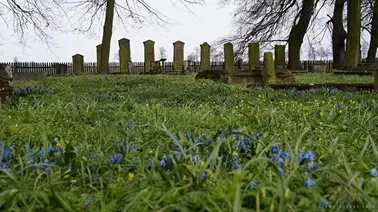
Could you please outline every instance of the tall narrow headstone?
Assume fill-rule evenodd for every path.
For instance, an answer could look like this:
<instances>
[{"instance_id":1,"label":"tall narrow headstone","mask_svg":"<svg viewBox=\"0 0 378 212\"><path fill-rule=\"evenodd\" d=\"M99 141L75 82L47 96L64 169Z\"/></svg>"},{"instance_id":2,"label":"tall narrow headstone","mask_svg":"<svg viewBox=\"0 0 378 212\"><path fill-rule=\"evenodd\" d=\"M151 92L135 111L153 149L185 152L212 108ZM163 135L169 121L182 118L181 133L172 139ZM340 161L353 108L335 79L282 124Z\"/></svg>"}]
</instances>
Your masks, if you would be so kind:
<instances>
[{"instance_id":1,"label":"tall narrow headstone","mask_svg":"<svg viewBox=\"0 0 378 212\"><path fill-rule=\"evenodd\" d=\"M284 72L283 71L283 70L285 66L285 45L275 45L274 66L275 64L276 73Z\"/></svg>"},{"instance_id":2,"label":"tall narrow headstone","mask_svg":"<svg viewBox=\"0 0 378 212\"><path fill-rule=\"evenodd\" d=\"M72 56L73 62L73 73L76 74L80 74L84 72L84 56L80 54L77 54Z\"/></svg>"},{"instance_id":3,"label":"tall narrow headstone","mask_svg":"<svg viewBox=\"0 0 378 212\"><path fill-rule=\"evenodd\" d=\"M200 45L201 49L200 67L200 70L211 70L210 56L211 52L210 51L210 45L206 42L204 42L204 43Z\"/></svg>"},{"instance_id":4,"label":"tall narrow headstone","mask_svg":"<svg viewBox=\"0 0 378 212\"><path fill-rule=\"evenodd\" d=\"M123 38L118 41L119 45L119 55L120 69L120 73L124 74L126 73L130 73L129 66L129 62L131 62L130 44L130 40L126 39L127 38Z\"/></svg>"},{"instance_id":5,"label":"tall narrow headstone","mask_svg":"<svg viewBox=\"0 0 378 212\"><path fill-rule=\"evenodd\" d=\"M259 55L259 43L250 43L248 46L248 51L249 65L249 69L250 71L254 70L258 67L260 66Z\"/></svg>"},{"instance_id":6,"label":"tall narrow headstone","mask_svg":"<svg viewBox=\"0 0 378 212\"><path fill-rule=\"evenodd\" d=\"M102 44L100 44L96 46L97 56L97 73L98 73L100 65L101 54Z\"/></svg>"},{"instance_id":7,"label":"tall narrow headstone","mask_svg":"<svg viewBox=\"0 0 378 212\"><path fill-rule=\"evenodd\" d=\"M185 71L183 66L184 64L184 45L185 43L181 41L177 41L173 43L174 49L174 54L173 61L174 71L177 72L181 72Z\"/></svg>"},{"instance_id":8,"label":"tall narrow headstone","mask_svg":"<svg viewBox=\"0 0 378 212\"><path fill-rule=\"evenodd\" d=\"M148 40L143 42L144 44L144 61L145 59L144 68L144 72L146 73L150 73L152 67L151 66L151 62L155 63L155 55L154 46L155 42L151 40Z\"/></svg>"},{"instance_id":9,"label":"tall narrow headstone","mask_svg":"<svg viewBox=\"0 0 378 212\"><path fill-rule=\"evenodd\" d=\"M231 43L228 43L224 44L224 61L225 59L224 66L225 70L227 73L231 73L234 72L235 69L234 65L234 61L233 46Z\"/></svg>"},{"instance_id":10,"label":"tall narrow headstone","mask_svg":"<svg viewBox=\"0 0 378 212\"><path fill-rule=\"evenodd\" d=\"M263 79L263 83L266 84L276 84L276 76L274 68L273 57L273 53L271 52L265 52L264 55L264 62Z\"/></svg>"}]
</instances>

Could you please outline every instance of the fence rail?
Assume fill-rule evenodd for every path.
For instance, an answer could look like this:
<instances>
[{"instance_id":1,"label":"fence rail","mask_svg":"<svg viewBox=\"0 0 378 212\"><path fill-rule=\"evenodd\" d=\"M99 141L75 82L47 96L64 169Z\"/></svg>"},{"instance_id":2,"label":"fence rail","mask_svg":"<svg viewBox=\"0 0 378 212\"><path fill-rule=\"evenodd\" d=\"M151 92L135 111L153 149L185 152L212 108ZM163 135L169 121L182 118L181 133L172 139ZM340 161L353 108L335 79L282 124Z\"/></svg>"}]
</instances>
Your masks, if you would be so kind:
<instances>
[{"instance_id":1,"label":"fence rail","mask_svg":"<svg viewBox=\"0 0 378 212\"><path fill-rule=\"evenodd\" d=\"M72 62L6 62L6 64L10 65L13 73L18 74L37 74L39 73L48 75L71 74L73 73L73 66ZM326 71L332 69L332 61L328 60L321 60L319 61L301 61L301 71L306 72L319 71ZM83 73L97 73L97 62L85 62ZM132 66L131 73L144 73L144 62L132 62ZM200 72L200 62L190 62L186 68L189 72ZM163 72L173 72L173 62L165 62L161 64L161 68ZM119 73L119 62L109 62L109 73ZM222 70L224 65L224 61L218 61L216 62L211 62L211 70ZM235 69L248 70L248 62L244 62L242 63L235 63ZM260 61L260 65L263 65L263 61Z\"/></svg>"}]
</instances>

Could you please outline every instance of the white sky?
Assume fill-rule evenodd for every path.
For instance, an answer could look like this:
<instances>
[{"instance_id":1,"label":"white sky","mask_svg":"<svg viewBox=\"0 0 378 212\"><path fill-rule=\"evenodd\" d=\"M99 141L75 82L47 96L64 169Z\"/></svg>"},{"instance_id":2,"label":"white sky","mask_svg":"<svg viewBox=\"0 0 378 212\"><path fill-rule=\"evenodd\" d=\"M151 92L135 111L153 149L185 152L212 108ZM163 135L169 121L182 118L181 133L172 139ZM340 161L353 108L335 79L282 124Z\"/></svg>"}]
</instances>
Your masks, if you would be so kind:
<instances>
[{"instance_id":1,"label":"white sky","mask_svg":"<svg viewBox=\"0 0 378 212\"><path fill-rule=\"evenodd\" d=\"M221 8L217 5L215 0L210 0L204 5L189 5L190 11L176 1L165 1L159 4L154 1L148 0L149 3L163 14L169 17L175 23L165 26L143 26L140 30L134 29L126 31L122 25L114 26L111 46L110 61L116 61L115 55L118 51L118 40L125 37L131 41L131 56L133 61L138 62L143 62L144 58L144 50L143 41L150 39L155 41L155 52L157 57L159 47L165 47L168 61L173 61L173 42L180 40L185 43L184 49L185 57L191 53L197 47L205 41L210 43L221 37L228 35L231 31L231 25L233 6L231 5ZM95 36L89 35L83 35L76 33L56 33L52 34L55 45L51 48L54 54L52 54L46 44L42 42L36 42L28 43L26 48L19 44L16 36L11 34L12 28L6 29L1 20L0 27L6 32L1 35L0 42L3 43L0 47L1 62L11 62L15 56L19 61L52 62L70 62L72 59L72 55L79 53L83 55L85 62L96 62L96 45L101 44L102 30L98 31Z\"/></svg>"},{"instance_id":2,"label":"white sky","mask_svg":"<svg viewBox=\"0 0 378 212\"><path fill-rule=\"evenodd\" d=\"M159 47L165 47L168 61L173 61L173 42L180 40L185 43L184 50L184 54L185 58L204 42L211 43L232 33L234 29L232 26L232 14L235 7L231 4L225 7L221 8L216 4L217 0L206 0L206 4L202 5L188 5L190 11L181 4L179 0L146 0L151 6L171 19L171 24L166 25L148 24L150 25L143 24L140 29L128 28L127 32L121 24L115 21L113 30L110 55L110 61L117 61L115 55L118 51L118 40L125 37L131 41L131 58L133 62L143 62L144 58L144 50L143 41L150 39L155 41L155 58L159 60L158 51ZM26 46L22 46L19 42L17 35L13 34L12 23L7 27L4 22L0 19L0 26L3 30L0 36L0 62L12 62L15 57L21 62L72 62L72 55L79 53L83 55L85 62L96 62L96 45L101 44L102 34L102 23L98 23L97 32L84 34L76 33L49 32L55 44L51 47L51 51L44 42L39 42L29 33ZM301 51L301 59L304 60L308 58L308 39L306 35L304 39ZM331 52L331 40L328 32L321 43L325 50ZM363 46L364 56L368 46L367 42L361 41ZM285 44L283 43L272 43L272 47L275 44ZM261 56L264 50L260 50Z\"/></svg>"}]
</instances>

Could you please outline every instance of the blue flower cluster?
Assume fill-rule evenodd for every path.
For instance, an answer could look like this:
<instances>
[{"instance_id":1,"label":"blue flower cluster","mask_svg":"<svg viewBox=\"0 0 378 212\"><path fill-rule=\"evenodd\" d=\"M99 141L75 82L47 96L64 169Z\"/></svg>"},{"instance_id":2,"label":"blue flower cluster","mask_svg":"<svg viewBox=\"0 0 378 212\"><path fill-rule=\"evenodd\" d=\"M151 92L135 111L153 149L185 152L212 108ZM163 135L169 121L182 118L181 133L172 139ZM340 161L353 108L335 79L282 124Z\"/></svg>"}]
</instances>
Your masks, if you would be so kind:
<instances>
[{"instance_id":1,"label":"blue flower cluster","mask_svg":"<svg viewBox=\"0 0 378 212\"><path fill-rule=\"evenodd\" d=\"M32 146L29 144L25 144L22 150L23 152L22 158L25 160L27 165L32 165L36 169L44 170L45 172L49 172L53 166L62 165L63 161L62 156L63 155L61 146L56 146L56 143L52 143L47 147L42 147ZM0 164L0 168L9 170L14 166L18 164L18 156L20 156L20 152L16 152L16 147L13 145L8 146L4 143L0 141L0 155L1 159ZM18 155L15 154L18 153Z\"/></svg>"},{"instance_id":2,"label":"blue flower cluster","mask_svg":"<svg viewBox=\"0 0 378 212\"><path fill-rule=\"evenodd\" d=\"M190 131L185 134L186 138L180 139L178 134L173 134L172 138L175 142L180 144L180 146L172 146L173 151L162 156L156 163L167 171L171 169L174 161L181 160L185 160L188 158L195 163L197 163L209 157L215 146L214 138L204 133L199 133L199 135L195 135ZM249 159L255 154L255 144L253 140L258 139L260 135L257 133L251 136L246 136L238 134L238 129L232 129L230 134L235 144L230 147L227 145L222 145L217 158L222 161L222 167L234 170L240 167L240 163L245 159ZM221 139L226 136L226 132L222 130L218 135ZM151 168L153 163L153 159L149 159L146 167ZM207 177L207 173L202 173L203 178Z\"/></svg>"},{"instance_id":3,"label":"blue flower cluster","mask_svg":"<svg viewBox=\"0 0 378 212\"><path fill-rule=\"evenodd\" d=\"M14 94L17 96L22 96L24 97L29 95L30 94L53 94L53 92L54 91L45 89L32 86L19 86L21 87L16 87L14 90Z\"/></svg>"}]
</instances>

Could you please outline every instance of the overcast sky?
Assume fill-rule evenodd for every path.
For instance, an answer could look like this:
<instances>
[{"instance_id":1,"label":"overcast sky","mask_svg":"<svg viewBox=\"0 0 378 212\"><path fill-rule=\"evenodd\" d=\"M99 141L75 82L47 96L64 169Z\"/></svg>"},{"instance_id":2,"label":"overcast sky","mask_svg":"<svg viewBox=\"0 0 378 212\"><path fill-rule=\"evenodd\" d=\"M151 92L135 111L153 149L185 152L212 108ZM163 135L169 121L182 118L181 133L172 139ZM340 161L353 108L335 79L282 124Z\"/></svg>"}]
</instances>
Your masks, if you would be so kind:
<instances>
[{"instance_id":1,"label":"overcast sky","mask_svg":"<svg viewBox=\"0 0 378 212\"><path fill-rule=\"evenodd\" d=\"M131 58L133 62L143 62L144 58L144 50L143 41L150 39L155 41L155 57L159 60L158 51L159 47L165 47L168 61L173 61L173 42L180 40L185 43L184 50L185 58L204 42L211 43L222 37L229 35L236 29L232 27L232 14L235 9L233 5L229 5L222 7L216 4L217 0L206 0L206 4L202 5L187 5L190 10L180 3L180 0L146 0L151 6L169 18L170 24L161 25L153 24L143 24L139 29L127 27L127 31L119 22L115 21L111 44L110 61L117 61L115 55L118 51L118 40L125 37L131 41ZM0 34L0 62L12 62L16 56L18 61L27 62L33 61L38 62L72 62L72 55L79 53L83 55L85 62L96 62L96 45L101 44L102 34L102 22L98 22L98 27L91 33L82 34L78 33L66 33L50 31L52 37L55 44L48 48L45 42L38 42L36 38L33 38L32 33L27 33L27 42L25 46L20 45L17 35L12 33L13 31L11 24L7 27L5 23L0 20L0 26L2 30L2 34ZM301 51L301 59L305 61L308 57L308 40L312 39L305 36ZM330 34L326 33L324 38L321 44L325 50L331 53L331 44ZM369 35L365 41L362 41L364 57L366 56ZM286 44L284 43L272 43L272 47L275 44ZM262 55L264 50L260 50L260 56ZM329 13L323 13L324 18ZM328 59L332 58L330 53ZM317 30L321 30L322 26Z\"/></svg>"},{"instance_id":2,"label":"overcast sky","mask_svg":"<svg viewBox=\"0 0 378 212\"><path fill-rule=\"evenodd\" d=\"M176 0L154 1L149 0L148 2L159 11L170 18L171 24L164 26L144 26L140 29L130 29L127 33L123 26L119 25L114 27L111 46L110 61L116 61L115 55L118 51L118 40L125 37L131 41L131 54L132 60L142 62L144 59L144 50L143 41L150 39L155 41L155 51L157 56L159 47L165 47L168 61L173 61L173 42L180 40L185 43L184 51L185 57L203 42L212 42L221 37L229 34L231 30L231 17L233 9L232 5L222 8L217 5L215 0L210 0L204 5L189 5L190 11L187 9ZM19 44L16 36L11 34L12 28L4 29L5 25L1 22L2 32L1 39L0 54L2 62L12 62L15 56L20 61L51 62L70 62L74 54L78 53L83 54L86 62L96 62L96 45L101 44L102 30L100 30L93 36L87 34L83 35L76 33L53 33L54 42L58 45L51 46L52 54L44 42L28 42L26 48ZM156 2L165 2L159 4Z\"/></svg>"}]
</instances>

